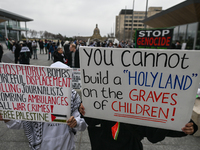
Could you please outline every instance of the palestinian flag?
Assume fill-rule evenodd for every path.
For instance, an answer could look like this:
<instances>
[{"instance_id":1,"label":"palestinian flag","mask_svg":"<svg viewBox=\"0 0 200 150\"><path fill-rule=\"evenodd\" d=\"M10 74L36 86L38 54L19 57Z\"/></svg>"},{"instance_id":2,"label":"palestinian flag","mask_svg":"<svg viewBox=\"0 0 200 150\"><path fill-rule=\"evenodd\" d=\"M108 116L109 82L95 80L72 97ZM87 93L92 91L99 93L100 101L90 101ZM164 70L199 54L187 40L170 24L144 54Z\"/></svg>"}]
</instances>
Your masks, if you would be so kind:
<instances>
[{"instance_id":1,"label":"palestinian flag","mask_svg":"<svg viewBox=\"0 0 200 150\"><path fill-rule=\"evenodd\" d=\"M112 135L114 140L117 140L119 132L120 126L120 122L118 122L111 128L112 132Z\"/></svg>"},{"instance_id":2,"label":"palestinian flag","mask_svg":"<svg viewBox=\"0 0 200 150\"><path fill-rule=\"evenodd\" d=\"M66 122L67 115L53 114L51 114L51 118L52 122Z\"/></svg>"}]
</instances>

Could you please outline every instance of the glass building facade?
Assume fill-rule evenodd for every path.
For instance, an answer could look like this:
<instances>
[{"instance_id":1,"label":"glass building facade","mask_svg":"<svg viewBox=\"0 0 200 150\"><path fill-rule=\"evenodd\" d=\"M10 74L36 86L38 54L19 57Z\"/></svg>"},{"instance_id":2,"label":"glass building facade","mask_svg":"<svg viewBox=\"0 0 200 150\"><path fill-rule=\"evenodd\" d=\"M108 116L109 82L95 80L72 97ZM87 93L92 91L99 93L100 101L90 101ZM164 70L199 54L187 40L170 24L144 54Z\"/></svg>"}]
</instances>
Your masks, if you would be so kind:
<instances>
[{"instance_id":1,"label":"glass building facade","mask_svg":"<svg viewBox=\"0 0 200 150\"><path fill-rule=\"evenodd\" d=\"M174 29L173 40L174 44L177 40L181 42L179 43L185 43L187 44L186 47L187 50L191 50L195 49L196 50L200 50L200 25L199 27L200 23L199 22L195 22L197 23L193 23L184 25L176 26Z\"/></svg>"},{"instance_id":2,"label":"glass building facade","mask_svg":"<svg viewBox=\"0 0 200 150\"><path fill-rule=\"evenodd\" d=\"M6 35L5 30L5 23L7 27L7 34L9 38L10 39L14 40L18 40L18 36L19 36L19 40L21 40L21 31L22 29L20 27L20 22L12 20L8 20L10 21L2 22L0 24L0 41L4 41L5 40L4 37L6 36L5 33Z\"/></svg>"}]
</instances>

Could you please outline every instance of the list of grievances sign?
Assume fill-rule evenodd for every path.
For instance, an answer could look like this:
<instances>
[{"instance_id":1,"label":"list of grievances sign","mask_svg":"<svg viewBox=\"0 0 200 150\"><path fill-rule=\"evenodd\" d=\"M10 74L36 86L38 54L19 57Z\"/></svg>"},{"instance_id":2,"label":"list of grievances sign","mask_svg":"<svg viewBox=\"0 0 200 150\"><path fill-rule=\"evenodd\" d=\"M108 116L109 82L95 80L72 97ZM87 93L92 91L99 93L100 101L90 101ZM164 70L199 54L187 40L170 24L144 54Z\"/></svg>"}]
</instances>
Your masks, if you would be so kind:
<instances>
[{"instance_id":1,"label":"list of grievances sign","mask_svg":"<svg viewBox=\"0 0 200 150\"><path fill-rule=\"evenodd\" d=\"M71 87L72 69L55 68L36 66L30 66L10 64L0 64L0 112L4 119L19 120L35 121L44 122L66 122L66 120L70 118L71 106Z\"/></svg>"},{"instance_id":2,"label":"list of grievances sign","mask_svg":"<svg viewBox=\"0 0 200 150\"><path fill-rule=\"evenodd\" d=\"M83 106L85 107L87 117L97 118L101 119L121 122L140 125L169 129L180 131L183 126L190 120L197 90L200 79L200 66L199 68L200 60L200 53L197 51L185 51L163 50L123 49L107 48L82 47L80 48L82 91Z\"/></svg>"}]
</instances>

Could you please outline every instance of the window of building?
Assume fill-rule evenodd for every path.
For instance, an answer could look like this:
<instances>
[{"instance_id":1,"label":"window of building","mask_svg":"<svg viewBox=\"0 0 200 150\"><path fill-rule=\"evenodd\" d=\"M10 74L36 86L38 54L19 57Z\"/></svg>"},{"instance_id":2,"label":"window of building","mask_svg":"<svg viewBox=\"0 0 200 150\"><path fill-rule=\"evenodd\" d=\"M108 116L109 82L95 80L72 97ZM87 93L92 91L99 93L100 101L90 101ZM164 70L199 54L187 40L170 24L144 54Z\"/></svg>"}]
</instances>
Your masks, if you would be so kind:
<instances>
[{"instance_id":1,"label":"window of building","mask_svg":"<svg viewBox=\"0 0 200 150\"><path fill-rule=\"evenodd\" d=\"M136 20L134 20L134 22L139 22Z\"/></svg>"},{"instance_id":2,"label":"window of building","mask_svg":"<svg viewBox=\"0 0 200 150\"><path fill-rule=\"evenodd\" d=\"M138 16L134 16L135 19L138 19Z\"/></svg>"},{"instance_id":3,"label":"window of building","mask_svg":"<svg viewBox=\"0 0 200 150\"><path fill-rule=\"evenodd\" d=\"M144 26L142 24L138 24L138 26Z\"/></svg>"},{"instance_id":4,"label":"window of building","mask_svg":"<svg viewBox=\"0 0 200 150\"><path fill-rule=\"evenodd\" d=\"M132 22L132 20L129 20L129 22Z\"/></svg>"},{"instance_id":5,"label":"window of building","mask_svg":"<svg viewBox=\"0 0 200 150\"><path fill-rule=\"evenodd\" d=\"M135 26L137 26L137 24L132 25Z\"/></svg>"},{"instance_id":6,"label":"window of building","mask_svg":"<svg viewBox=\"0 0 200 150\"><path fill-rule=\"evenodd\" d=\"M200 50L200 23L198 23L198 27L197 36L196 45L195 49L198 50Z\"/></svg>"},{"instance_id":7,"label":"window of building","mask_svg":"<svg viewBox=\"0 0 200 150\"><path fill-rule=\"evenodd\" d=\"M187 25L181 25L179 28L179 40L182 44L183 43L185 42L186 34Z\"/></svg>"},{"instance_id":8,"label":"window of building","mask_svg":"<svg viewBox=\"0 0 200 150\"><path fill-rule=\"evenodd\" d=\"M186 40L187 46L186 44L186 49L193 49L194 41L196 37L196 35L198 23L191 23L193 24L188 24L187 31Z\"/></svg>"},{"instance_id":9,"label":"window of building","mask_svg":"<svg viewBox=\"0 0 200 150\"><path fill-rule=\"evenodd\" d=\"M128 24L125 24L125 26L128 26Z\"/></svg>"},{"instance_id":10,"label":"window of building","mask_svg":"<svg viewBox=\"0 0 200 150\"><path fill-rule=\"evenodd\" d=\"M179 26L178 26L174 28L173 38L173 42L174 44L176 40L178 40L179 33L178 35L179 31Z\"/></svg>"},{"instance_id":11,"label":"window of building","mask_svg":"<svg viewBox=\"0 0 200 150\"><path fill-rule=\"evenodd\" d=\"M125 22L128 22L128 20L125 20Z\"/></svg>"}]
</instances>

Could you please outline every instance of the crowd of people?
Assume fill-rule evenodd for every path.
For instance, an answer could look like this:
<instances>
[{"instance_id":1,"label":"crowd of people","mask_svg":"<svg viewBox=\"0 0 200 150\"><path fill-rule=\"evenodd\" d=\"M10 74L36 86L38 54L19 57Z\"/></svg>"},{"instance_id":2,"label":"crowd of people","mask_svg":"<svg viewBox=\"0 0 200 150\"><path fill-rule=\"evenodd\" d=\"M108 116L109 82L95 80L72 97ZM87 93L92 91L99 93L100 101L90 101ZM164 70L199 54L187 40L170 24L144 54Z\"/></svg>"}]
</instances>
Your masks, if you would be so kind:
<instances>
[{"instance_id":1,"label":"crowd of people","mask_svg":"<svg viewBox=\"0 0 200 150\"><path fill-rule=\"evenodd\" d=\"M72 110L71 117L68 121L67 119L67 124L33 122L14 120L6 120L2 118L0 113L0 120L4 121L10 129L11 128L18 129L23 128L27 137L29 141L29 145L32 150L43 149L62 149L73 150L75 149L74 136L77 131L84 131L88 125L88 129L92 150L142 150L143 148L141 141L145 136L150 142L155 143L163 140L167 137L180 137L185 136L189 134L194 134L198 130L197 126L192 120L188 123L182 129L183 132L174 131L142 126L138 125L134 125L123 123L120 124L120 131L117 140L113 139L111 127L115 126L116 122L103 120L84 117L85 113L85 109L81 101L80 97L75 90L72 90L71 97L71 112ZM104 42L91 42L87 45L85 41L60 41L56 42L50 41L45 40L45 41L40 40L38 41L18 42L12 41L12 50L15 55L15 63L26 64L30 64L30 58L38 59L37 54L37 48L40 47L40 54L48 54L48 60L52 60L54 62L51 67L62 67L68 68L68 66L72 68L80 68L79 55L79 49L81 46L100 47L109 47L116 48L125 47L130 48L134 46L128 42L126 43L122 41L119 44L106 41Z\"/></svg>"}]
</instances>

